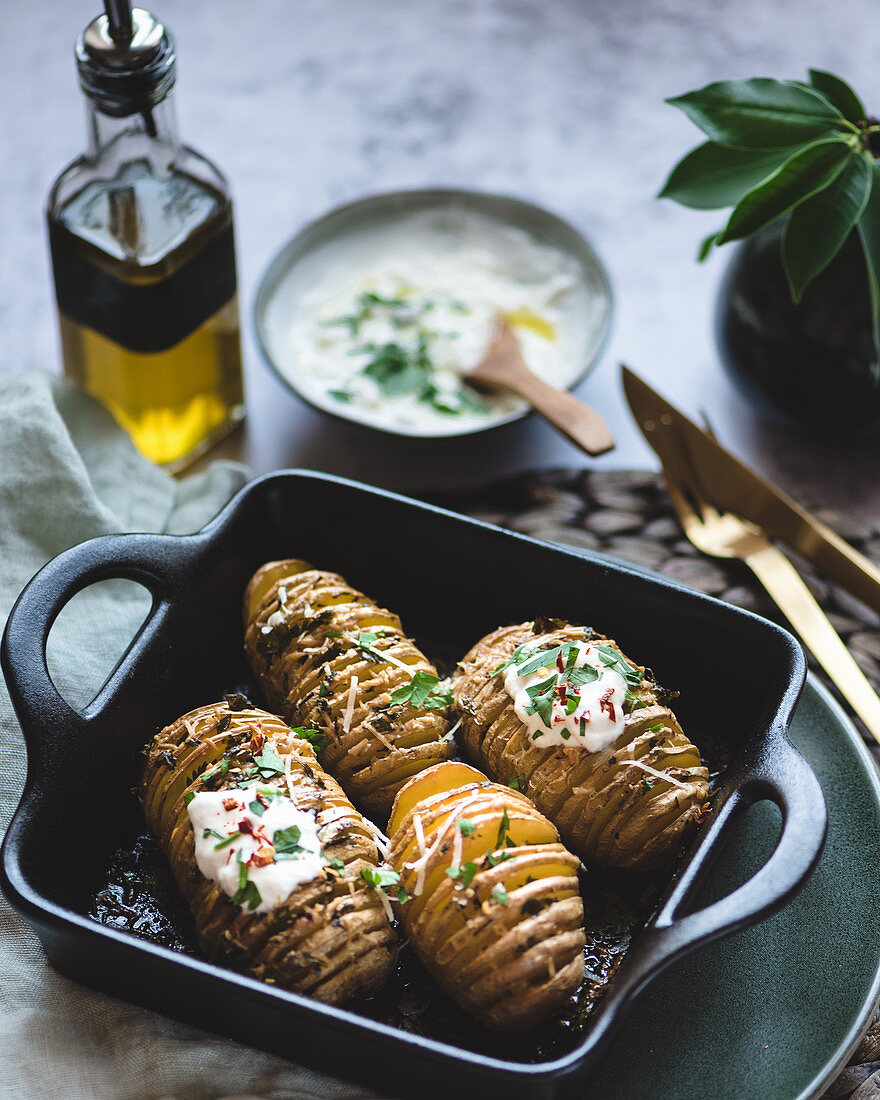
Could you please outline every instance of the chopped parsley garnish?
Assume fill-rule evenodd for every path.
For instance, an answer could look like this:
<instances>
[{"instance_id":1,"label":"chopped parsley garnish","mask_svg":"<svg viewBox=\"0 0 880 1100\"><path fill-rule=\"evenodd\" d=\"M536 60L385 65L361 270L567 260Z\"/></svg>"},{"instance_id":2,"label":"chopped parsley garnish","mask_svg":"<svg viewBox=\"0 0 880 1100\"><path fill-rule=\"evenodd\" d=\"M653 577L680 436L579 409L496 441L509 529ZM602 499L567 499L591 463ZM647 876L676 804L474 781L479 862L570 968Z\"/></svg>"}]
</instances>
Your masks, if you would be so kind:
<instances>
[{"instance_id":1,"label":"chopped parsley garnish","mask_svg":"<svg viewBox=\"0 0 880 1100\"><path fill-rule=\"evenodd\" d=\"M380 343L367 340L354 345L348 354L363 360L358 373L372 380L384 396L412 395L417 401L430 405L435 411L449 415L458 415L465 411L487 414L489 408L476 392L462 382L438 373L434 347L438 338L457 339L461 333L453 331L441 333L426 325L427 316L438 304L430 297L418 300L401 297L388 297L371 292L363 292L357 298L351 312L320 322L325 327L345 327L353 338L362 338L364 322L377 317L388 321L393 331L392 338ZM328 390L332 399L347 404L357 396L351 388ZM454 312L469 312L467 305L456 301L449 305Z\"/></svg>"},{"instance_id":2,"label":"chopped parsley garnish","mask_svg":"<svg viewBox=\"0 0 880 1100\"><path fill-rule=\"evenodd\" d=\"M390 696L391 704L403 704L408 702L414 709L424 708L430 710L439 709L453 703L451 691L439 689L440 677L421 669L414 674L410 682L395 689Z\"/></svg>"},{"instance_id":3,"label":"chopped parsley garnish","mask_svg":"<svg viewBox=\"0 0 880 1100\"><path fill-rule=\"evenodd\" d=\"M301 829L296 825L292 825L283 829L276 830L273 837L272 844L275 849L276 860L293 859L298 858L301 853L309 851L299 843L301 836Z\"/></svg>"},{"instance_id":4,"label":"chopped parsley garnish","mask_svg":"<svg viewBox=\"0 0 880 1100\"><path fill-rule=\"evenodd\" d=\"M389 869L368 867L361 870L361 877L371 886L376 889L389 887L397 885L400 877L398 873Z\"/></svg>"},{"instance_id":5,"label":"chopped parsley garnish","mask_svg":"<svg viewBox=\"0 0 880 1100\"><path fill-rule=\"evenodd\" d=\"M491 890L491 899L496 903L507 906L509 903L509 896L503 884L498 884Z\"/></svg>"},{"instance_id":6,"label":"chopped parsley garnish","mask_svg":"<svg viewBox=\"0 0 880 1100\"><path fill-rule=\"evenodd\" d=\"M345 865L343 861L337 858L332 860L329 865L333 869L339 871L344 870Z\"/></svg>"},{"instance_id":7,"label":"chopped parsley garnish","mask_svg":"<svg viewBox=\"0 0 880 1100\"><path fill-rule=\"evenodd\" d=\"M239 889L229 898L233 904L240 905L246 903L251 912L261 904L262 898L255 884L247 878L247 866L239 859Z\"/></svg>"},{"instance_id":8,"label":"chopped parsley garnish","mask_svg":"<svg viewBox=\"0 0 880 1100\"><path fill-rule=\"evenodd\" d=\"M615 669L625 680L628 687L637 687L644 678L644 673L630 665L614 647L607 645L596 645L600 659L604 664Z\"/></svg>"},{"instance_id":9,"label":"chopped parsley garnish","mask_svg":"<svg viewBox=\"0 0 880 1100\"><path fill-rule=\"evenodd\" d=\"M497 857L488 849L485 856L490 867L494 867L510 859L514 858L512 853L508 851L502 851Z\"/></svg>"},{"instance_id":10,"label":"chopped parsley garnish","mask_svg":"<svg viewBox=\"0 0 880 1100\"><path fill-rule=\"evenodd\" d=\"M266 744L260 754L254 757L254 763L261 778L265 780L277 775L283 775L285 771L283 762L275 749L270 744Z\"/></svg>"},{"instance_id":11,"label":"chopped parsley garnish","mask_svg":"<svg viewBox=\"0 0 880 1100\"><path fill-rule=\"evenodd\" d=\"M498 849L505 847L516 847L515 842L509 837L510 823L506 807L503 812L496 841L495 848Z\"/></svg>"},{"instance_id":12,"label":"chopped parsley garnish","mask_svg":"<svg viewBox=\"0 0 880 1100\"><path fill-rule=\"evenodd\" d=\"M510 658L500 663L491 674L493 677L506 669L511 665L531 655L533 650L534 642L526 642L517 647L512 654Z\"/></svg>"},{"instance_id":13,"label":"chopped parsley garnish","mask_svg":"<svg viewBox=\"0 0 880 1100\"><path fill-rule=\"evenodd\" d=\"M525 778L524 773L521 773L512 779L508 785L510 789L520 792L523 792L525 787Z\"/></svg>"},{"instance_id":14,"label":"chopped parsley garnish","mask_svg":"<svg viewBox=\"0 0 880 1100\"><path fill-rule=\"evenodd\" d=\"M228 773L229 769L229 761L223 756L217 765L202 773L202 782L204 783L215 778L224 779Z\"/></svg>"},{"instance_id":15,"label":"chopped parsley garnish","mask_svg":"<svg viewBox=\"0 0 880 1100\"><path fill-rule=\"evenodd\" d=\"M265 812L266 807L263 804L259 799L255 799L248 804L248 810L256 816L261 817Z\"/></svg>"},{"instance_id":16,"label":"chopped parsley garnish","mask_svg":"<svg viewBox=\"0 0 880 1100\"><path fill-rule=\"evenodd\" d=\"M573 648L572 643L567 643L543 651L522 665L518 665L517 670L520 676L527 675L540 669L553 667L556 663L558 655L562 655L564 662Z\"/></svg>"},{"instance_id":17,"label":"chopped parsley garnish","mask_svg":"<svg viewBox=\"0 0 880 1100\"><path fill-rule=\"evenodd\" d=\"M458 831L465 837L470 836L474 833L476 826L472 820L467 818L460 818L457 822Z\"/></svg>"},{"instance_id":18,"label":"chopped parsley garnish","mask_svg":"<svg viewBox=\"0 0 880 1100\"><path fill-rule=\"evenodd\" d=\"M326 747L328 740L327 735L320 731L303 727L296 727L291 730L297 736L311 744L315 751L319 752Z\"/></svg>"},{"instance_id":19,"label":"chopped parsley garnish","mask_svg":"<svg viewBox=\"0 0 880 1100\"><path fill-rule=\"evenodd\" d=\"M396 892L397 899L400 904L404 904L409 901L409 896L405 887L401 885L398 885Z\"/></svg>"},{"instance_id":20,"label":"chopped parsley garnish","mask_svg":"<svg viewBox=\"0 0 880 1100\"><path fill-rule=\"evenodd\" d=\"M363 631L358 634L358 640L357 644L360 646L367 646L376 641L379 635L373 632Z\"/></svg>"},{"instance_id":21,"label":"chopped parsley garnish","mask_svg":"<svg viewBox=\"0 0 880 1100\"><path fill-rule=\"evenodd\" d=\"M466 888L469 886L477 872L477 865L474 861L469 861L459 868L448 867L446 871L447 875L456 880L459 886Z\"/></svg>"},{"instance_id":22,"label":"chopped parsley garnish","mask_svg":"<svg viewBox=\"0 0 880 1100\"><path fill-rule=\"evenodd\" d=\"M552 710L556 692L557 675L555 674L545 680L531 686L525 690L531 702L525 708L528 714L537 713L546 727L550 729L552 722Z\"/></svg>"}]
</instances>

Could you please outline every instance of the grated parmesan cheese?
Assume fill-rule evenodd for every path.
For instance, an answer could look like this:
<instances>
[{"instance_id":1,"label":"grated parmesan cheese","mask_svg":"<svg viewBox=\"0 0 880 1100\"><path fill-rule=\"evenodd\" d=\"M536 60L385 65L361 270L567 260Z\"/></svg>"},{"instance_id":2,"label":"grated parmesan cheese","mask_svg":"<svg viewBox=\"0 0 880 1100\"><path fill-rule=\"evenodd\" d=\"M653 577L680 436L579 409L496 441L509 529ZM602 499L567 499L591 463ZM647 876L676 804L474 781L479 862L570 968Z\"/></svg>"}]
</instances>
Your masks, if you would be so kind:
<instances>
[{"instance_id":1,"label":"grated parmesan cheese","mask_svg":"<svg viewBox=\"0 0 880 1100\"><path fill-rule=\"evenodd\" d=\"M420 852L420 856L413 864L409 865L411 870L417 870L417 880L413 892L415 896L419 896L424 888L424 878L427 858L428 856L425 845L425 838L420 815L413 813L413 825L417 844Z\"/></svg>"},{"instance_id":2,"label":"grated parmesan cheese","mask_svg":"<svg viewBox=\"0 0 880 1100\"><path fill-rule=\"evenodd\" d=\"M449 731L441 738L441 742L448 742L453 740L455 734L462 724L463 719L461 717Z\"/></svg>"},{"instance_id":3,"label":"grated parmesan cheese","mask_svg":"<svg viewBox=\"0 0 880 1100\"><path fill-rule=\"evenodd\" d=\"M368 722L364 723L364 728L392 752L394 751L394 746L381 732L377 730Z\"/></svg>"},{"instance_id":4,"label":"grated parmesan cheese","mask_svg":"<svg viewBox=\"0 0 880 1100\"><path fill-rule=\"evenodd\" d=\"M687 792L689 791L688 786L677 779L654 768L636 759L625 758L617 757L620 763L632 764L644 770L657 778L665 781Z\"/></svg>"},{"instance_id":5,"label":"grated parmesan cheese","mask_svg":"<svg viewBox=\"0 0 880 1100\"><path fill-rule=\"evenodd\" d=\"M358 676L352 675L350 683L345 711L343 717L343 733L349 732L354 712L356 695L358 684Z\"/></svg>"},{"instance_id":6,"label":"grated parmesan cheese","mask_svg":"<svg viewBox=\"0 0 880 1100\"><path fill-rule=\"evenodd\" d=\"M456 820L456 826L454 830L453 848L452 861L449 869L458 872L461 866L462 846L463 846L461 830L458 827L458 823Z\"/></svg>"}]
</instances>

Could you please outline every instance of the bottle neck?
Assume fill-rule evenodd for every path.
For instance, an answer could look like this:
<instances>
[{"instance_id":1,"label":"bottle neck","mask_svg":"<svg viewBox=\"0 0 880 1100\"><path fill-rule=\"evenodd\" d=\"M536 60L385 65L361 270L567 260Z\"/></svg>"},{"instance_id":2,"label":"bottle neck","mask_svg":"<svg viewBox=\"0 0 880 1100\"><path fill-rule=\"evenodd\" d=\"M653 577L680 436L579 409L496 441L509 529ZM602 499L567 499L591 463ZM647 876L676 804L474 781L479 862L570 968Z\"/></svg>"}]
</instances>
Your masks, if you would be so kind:
<instances>
[{"instance_id":1,"label":"bottle neck","mask_svg":"<svg viewBox=\"0 0 880 1100\"><path fill-rule=\"evenodd\" d=\"M154 175L165 178L172 172L179 153L179 141L172 95L167 96L144 111L119 118L103 113L91 99L87 97L87 128L88 136L87 159L104 174L112 176L125 164L135 161L146 161Z\"/></svg>"}]
</instances>

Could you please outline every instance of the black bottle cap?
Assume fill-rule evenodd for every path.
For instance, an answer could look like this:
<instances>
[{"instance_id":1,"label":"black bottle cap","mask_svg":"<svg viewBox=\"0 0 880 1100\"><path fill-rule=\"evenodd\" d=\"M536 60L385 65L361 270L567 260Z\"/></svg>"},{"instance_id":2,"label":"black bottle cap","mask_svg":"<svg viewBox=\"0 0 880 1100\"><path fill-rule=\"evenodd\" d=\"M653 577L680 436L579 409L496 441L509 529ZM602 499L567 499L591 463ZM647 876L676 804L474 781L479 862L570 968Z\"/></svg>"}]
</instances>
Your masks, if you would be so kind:
<instances>
[{"instance_id":1,"label":"black bottle cap","mask_svg":"<svg viewBox=\"0 0 880 1100\"><path fill-rule=\"evenodd\" d=\"M163 25L149 12L138 7L130 11L130 28L126 21L127 5L108 1L108 14L101 14L89 24L76 41L75 51L81 87L102 113L117 117L146 112L164 98L173 86L175 78L175 52L173 40Z\"/></svg>"}]
</instances>

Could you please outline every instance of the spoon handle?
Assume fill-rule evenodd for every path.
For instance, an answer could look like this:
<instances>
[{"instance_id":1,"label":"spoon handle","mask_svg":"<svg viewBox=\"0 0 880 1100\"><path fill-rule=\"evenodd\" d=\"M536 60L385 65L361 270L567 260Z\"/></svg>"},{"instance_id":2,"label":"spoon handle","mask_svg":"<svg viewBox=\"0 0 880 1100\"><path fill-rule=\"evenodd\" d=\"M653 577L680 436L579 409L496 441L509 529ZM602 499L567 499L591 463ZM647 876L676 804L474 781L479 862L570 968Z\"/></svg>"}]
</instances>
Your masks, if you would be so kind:
<instances>
[{"instance_id":1,"label":"spoon handle","mask_svg":"<svg viewBox=\"0 0 880 1100\"><path fill-rule=\"evenodd\" d=\"M505 320L497 325L495 336L484 358L466 377L478 385L507 388L522 397L570 441L590 455L597 456L612 450L615 445L611 432L601 415L568 392L557 389L532 372L525 360L517 337Z\"/></svg>"},{"instance_id":2,"label":"spoon handle","mask_svg":"<svg viewBox=\"0 0 880 1100\"><path fill-rule=\"evenodd\" d=\"M505 384L524 398L560 432L589 455L596 456L606 453L614 448L615 442L606 422L598 412L571 394L557 389L534 374L523 363L508 374Z\"/></svg>"}]
</instances>

